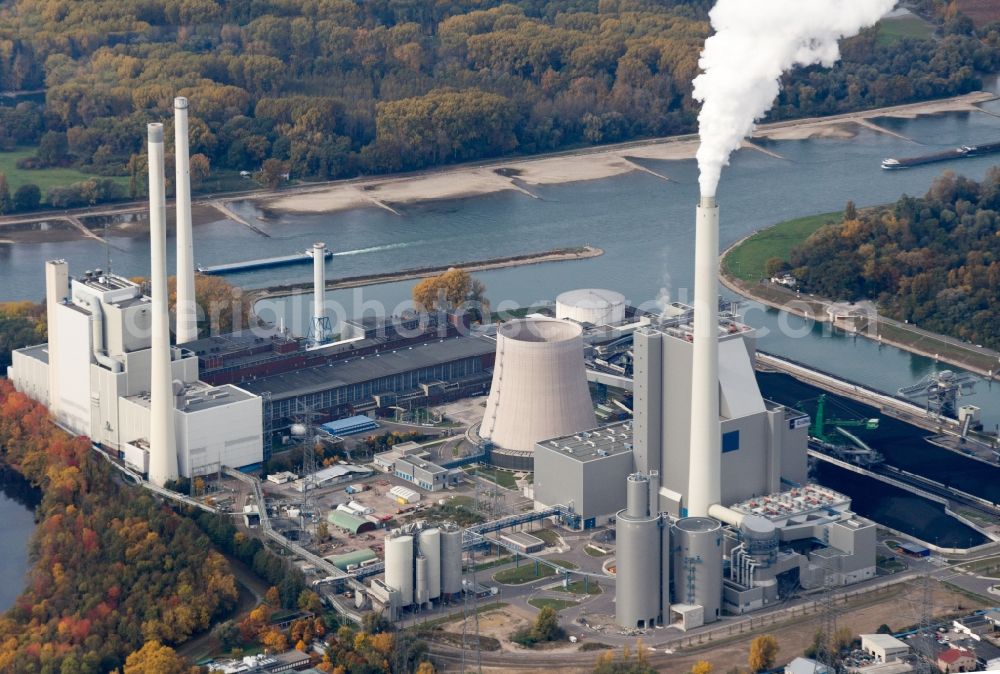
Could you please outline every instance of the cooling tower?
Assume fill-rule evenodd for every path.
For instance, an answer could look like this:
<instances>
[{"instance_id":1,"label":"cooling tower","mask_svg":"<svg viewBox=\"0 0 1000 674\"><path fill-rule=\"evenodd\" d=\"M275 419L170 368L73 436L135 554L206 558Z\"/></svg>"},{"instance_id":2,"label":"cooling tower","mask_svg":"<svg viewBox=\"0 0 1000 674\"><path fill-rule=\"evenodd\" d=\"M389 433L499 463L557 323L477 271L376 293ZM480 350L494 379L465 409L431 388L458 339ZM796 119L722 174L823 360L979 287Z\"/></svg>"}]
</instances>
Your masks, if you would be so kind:
<instances>
[{"instance_id":1,"label":"cooling tower","mask_svg":"<svg viewBox=\"0 0 1000 674\"><path fill-rule=\"evenodd\" d=\"M582 327L575 323L551 319L523 319L506 322L498 328L496 357L492 383L480 434L500 448L524 455L530 461L535 443L547 439L569 435L595 427L596 420L587 382L583 353Z\"/></svg>"},{"instance_id":2,"label":"cooling tower","mask_svg":"<svg viewBox=\"0 0 1000 674\"><path fill-rule=\"evenodd\" d=\"M191 205L188 115L188 100L183 97L176 97L174 101L175 122L176 234L176 344L182 344L196 340L198 336L197 319L197 307L195 297L192 220Z\"/></svg>"},{"instance_id":3,"label":"cooling tower","mask_svg":"<svg viewBox=\"0 0 1000 674\"><path fill-rule=\"evenodd\" d=\"M704 624L719 620L721 612L723 573L723 557L721 523L705 516L679 519L672 528L671 535L674 553L673 567L675 599L677 603L703 606Z\"/></svg>"},{"instance_id":4,"label":"cooling tower","mask_svg":"<svg viewBox=\"0 0 1000 674\"><path fill-rule=\"evenodd\" d=\"M556 317L560 319L569 319L582 323L589 323L594 325L613 324L619 324L625 321L625 297L618 292L602 289L581 289L561 293L556 300Z\"/></svg>"},{"instance_id":5,"label":"cooling tower","mask_svg":"<svg viewBox=\"0 0 1000 674\"><path fill-rule=\"evenodd\" d=\"M718 343L718 298L717 289L719 222L719 212L714 197L703 197L697 209L694 314L694 335L691 404L690 465L686 513L692 517L706 517L711 506L721 501L721 454L719 412Z\"/></svg>"},{"instance_id":6,"label":"cooling tower","mask_svg":"<svg viewBox=\"0 0 1000 674\"><path fill-rule=\"evenodd\" d=\"M151 267L150 279L152 307L150 410L150 437L149 480L159 486L178 477L178 468L174 424L174 398L172 385L166 265L166 232L163 131L162 124L148 124L148 143Z\"/></svg>"}]
</instances>

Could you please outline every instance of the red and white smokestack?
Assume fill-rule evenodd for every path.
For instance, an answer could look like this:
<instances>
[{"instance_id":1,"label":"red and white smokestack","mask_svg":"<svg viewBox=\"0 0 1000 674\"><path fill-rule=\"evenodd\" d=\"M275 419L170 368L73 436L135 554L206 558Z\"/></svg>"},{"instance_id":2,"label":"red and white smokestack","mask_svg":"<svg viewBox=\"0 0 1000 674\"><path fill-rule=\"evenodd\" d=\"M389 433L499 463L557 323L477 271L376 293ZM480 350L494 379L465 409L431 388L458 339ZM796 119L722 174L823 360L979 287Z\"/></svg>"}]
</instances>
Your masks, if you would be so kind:
<instances>
[{"instance_id":1,"label":"red and white smokestack","mask_svg":"<svg viewBox=\"0 0 1000 674\"><path fill-rule=\"evenodd\" d=\"M687 516L708 517L709 507L721 501L721 447L719 415L718 340L718 295L717 290L719 227L719 212L714 197L702 196L697 210L694 297L694 329L689 482L687 500Z\"/></svg>"},{"instance_id":2,"label":"red and white smokestack","mask_svg":"<svg viewBox=\"0 0 1000 674\"><path fill-rule=\"evenodd\" d=\"M326 243L318 242L313 245L312 254L313 258L314 282L312 331L314 343L324 343L329 336L330 324L324 313L326 276Z\"/></svg>"},{"instance_id":3,"label":"red and white smokestack","mask_svg":"<svg viewBox=\"0 0 1000 674\"><path fill-rule=\"evenodd\" d=\"M196 340L198 334L194 279L193 239L191 205L188 112L188 99L178 96L174 101L176 194L176 343L182 344Z\"/></svg>"},{"instance_id":4,"label":"red and white smokestack","mask_svg":"<svg viewBox=\"0 0 1000 674\"><path fill-rule=\"evenodd\" d=\"M178 476L178 470L174 423L174 399L172 386L166 262L166 207L165 198L163 125L158 123L148 124L148 150L151 262L150 282L152 301L152 335L151 354L149 480L160 486Z\"/></svg>"}]
</instances>

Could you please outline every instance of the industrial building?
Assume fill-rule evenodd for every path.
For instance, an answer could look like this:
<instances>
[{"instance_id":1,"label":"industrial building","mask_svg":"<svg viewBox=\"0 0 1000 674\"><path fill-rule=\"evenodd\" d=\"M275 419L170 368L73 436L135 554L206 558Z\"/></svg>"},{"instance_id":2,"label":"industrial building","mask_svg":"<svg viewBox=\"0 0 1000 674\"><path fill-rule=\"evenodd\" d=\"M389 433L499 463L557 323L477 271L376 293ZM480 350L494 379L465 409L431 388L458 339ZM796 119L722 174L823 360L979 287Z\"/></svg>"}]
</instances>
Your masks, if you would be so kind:
<instances>
[{"instance_id":1,"label":"industrial building","mask_svg":"<svg viewBox=\"0 0 1000 674\"><path fill-rule=\"evenodd\" d=\"M242 467L259 463L263 457L261 398L234 385L213 385L199 380L198 359L190 350L170 346L166 280L166 233L163 160L163 125L148 125L151 250L150 296L146 296L138 285L107 270L88 271L72 279L66 261L52 260L45 265L48 343L14 351L8 376L18 390L47 405L54 419L69 431L90 437L93 442L113 452L156 483L218 470L220 465ZM175 126L178 136L178 247L185 248L190 244L189 190L179 183L187 182L188 160L183 151L186 146L187 99L175 99ZM188 336L198 329L190 309L193 305L193 287L184 282L177 285L182 331ZM185 265L190 255L179 249L178 264ZM187 276L188 269L178 269L179 279Z\"/></svg>"},{"instance_id":2,"label":"industrial building","mask_svg":"<svg viewBox=\"0 0 1000 674\"><path fill-rule=\"evenodd\" d=\"M481 437L492 444L492 463L501 467L524 470L532 470L535 443L548 438L558 437L588 429L597 425L586 376L581 326L570 321L546 319L518 319L503 323L497 330L495 349L497 354L485 413L479 432Z\"/></svg>"}]
</instances>

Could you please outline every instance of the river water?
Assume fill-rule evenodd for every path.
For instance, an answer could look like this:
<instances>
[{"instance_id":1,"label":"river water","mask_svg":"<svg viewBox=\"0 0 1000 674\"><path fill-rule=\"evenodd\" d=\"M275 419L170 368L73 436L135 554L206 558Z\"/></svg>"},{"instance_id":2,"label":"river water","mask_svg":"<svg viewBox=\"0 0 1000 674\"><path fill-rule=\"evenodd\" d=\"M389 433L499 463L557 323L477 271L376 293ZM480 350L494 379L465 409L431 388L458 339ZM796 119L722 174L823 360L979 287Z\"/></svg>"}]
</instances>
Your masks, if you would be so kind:
<instances>
[{"instance_id":1,"label":"river water","mask_svg":"<svg viewBox=\"0 0 1000 674\"><path fill-rule=\"evenodd\" d=\"M603 248L605 255L581 261L541 264L479 273L495 309L553 299L559 292L580 287L607 287L624 293L635 305L652 305L661 297L687 301L693 272L694 212L698 197L695 161L636 160L669 181L641 171L600 180L543 186L525 185L537 198L511 191L471 198L395 206L400 216L376 207L315 216L263 213L251 202L235 202L232 209L271 235L269 239L231 220L219 219L196 227L196 262L214 264L289 253L323 240L338 254L328 267L332 278L379 273L591 244ZM879 169L883 157L913 156L956 146L1000 141L1000 101L983 105L984 112L949 113L910 119L877 119L878 124L911 140L861 128L856 137L759 142L777 157L753 150L740 150L723 176L718 195L721 212L721 243L725 247L753 231L790 218L841 209L848 199L862 206L891 202L903 194L924 194L933 178L948 168L979 180L999 160L996 155L888 172ZM745 321L757 328L760 349L798 360L828 372L890 393L920 379L939 367L932 360L852 337L749 303L743 306ZM67 258L74 272L106 265L107 250L95 240L0 246L0 300L42 298L43 260ZM378 307L390 313L404 306L414 282L408 281L327 294L349 316ZM143 275L148 271L148 239L116 234L110 253L116 273ZM310 268L299 266L234 274L228 280L246 287L310 280ZM290 329L303 333L309 316L309 294L258 307L263 318L283 317ZM980 406L987 430L1000 425L1000 388L980 382L970 402ZM950 471L959 457L936 450L925 456L929 470Z\"/></svg>"},{"instance_id":2,"label":"river water","mask_svg":"<svg viewBox=\"0 0 1000 674\"><path fill-rule=\"evenodd\" d=\"M0 468L0 538L3 542L0 557L0 612L5 611L13 605L15 600L24 588L26 574L29 567L29 560L27 542L35 528L34 509L39 502L40 494L17 474Z\"/></svg>"}]
</instances>

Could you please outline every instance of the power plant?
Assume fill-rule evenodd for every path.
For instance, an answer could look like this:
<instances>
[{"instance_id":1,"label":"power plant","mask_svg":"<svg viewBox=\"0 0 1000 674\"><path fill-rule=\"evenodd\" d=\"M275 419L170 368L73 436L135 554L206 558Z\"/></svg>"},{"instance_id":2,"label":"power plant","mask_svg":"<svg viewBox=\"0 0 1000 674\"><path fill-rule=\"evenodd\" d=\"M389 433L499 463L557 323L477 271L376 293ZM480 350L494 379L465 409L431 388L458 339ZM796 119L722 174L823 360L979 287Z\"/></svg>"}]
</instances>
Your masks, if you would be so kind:
<instances>
[{"instance_id":1,"label":"power plant","mask_svg":"<svg viewBox=\"0 0 1000 674\"><path fill-rule=\"evenodd\" d=\"M311 521L331 524L354 546L379 534L384 544L320 559L311 549L308 558L312 572L336 559L337 574L316 582L350 583L357 608L370 605L393 620L462 600L483 589L463 576L463 557L492 546L545 565L545 542L527 532L502 532L546 520L580 531L607 529L614 555L599 573L561 567L553 571L566 585L574 573L598 577L614 598L614 622L627 630L671 626L685 630L773 605L800 590L859 582L875 575L875 525L853 514L849 498L808 481L808 415L763 398L755 376L755 334L717 294L719 209L712 196L698 204L694 307L675 302L656 313L635 309L615 290L583 289L561 293L547 313L469 329L469 318L453 311L346 320L333 328L325 311L327 246L320 241L295 258L311 255L313 297L307 334L296 336L271 326L198 338L185 98L174 103L177 157L177 311L175 344L170 343L166 260L167 232L162 124L148 126L150 237L149 295L134 282L99 268L73 276L63 259L45 263L48 342L14 351L8 375L17 389L46 404L61 427L84 436L155 486L235 467L251 471L300 434L303 410L338 439L413 410L487 394L462 438L468 454L449 454L417 442L399 443L372 459L377 470L338 461L321 469L303 457L303 477L288 472L266 476L271 488L289 481L302 487L281 506L306 538ZM471 479L479 496L482 480L463 471L475 462L519 473L526 500L490 511L492 519L462 528L448 522L450 496L422 505L422 493L449 491ZM353 499L369 486L349 484L347 504L311 494L346 480L385 480L383 512ZM269 517L265 495L243 515L248 526ZM315 509L328 506L332 513L325 519ZM421 432L434 424L408 424Z\"/></svg>"}]
</instances>

